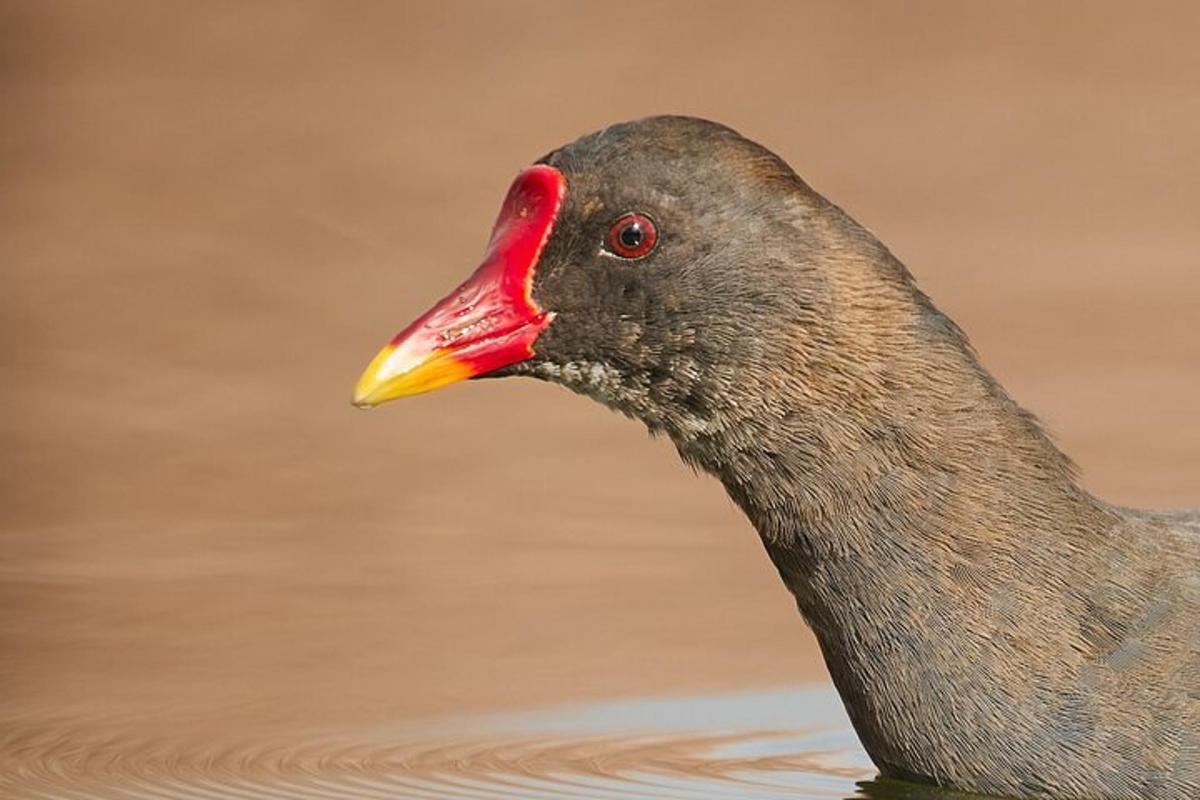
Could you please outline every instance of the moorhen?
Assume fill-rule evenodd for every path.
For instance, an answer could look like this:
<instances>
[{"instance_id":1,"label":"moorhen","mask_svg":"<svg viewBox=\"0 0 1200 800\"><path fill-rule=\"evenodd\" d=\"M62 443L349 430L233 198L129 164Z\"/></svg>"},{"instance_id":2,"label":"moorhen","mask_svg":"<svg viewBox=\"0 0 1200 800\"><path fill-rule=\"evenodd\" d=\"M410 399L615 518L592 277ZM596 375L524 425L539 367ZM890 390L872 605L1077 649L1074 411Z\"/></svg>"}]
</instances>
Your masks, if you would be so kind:
<instances>
[{"instance_id":1,"label":"moorhen","mask_svg":"<svg viewBox=\"0 0 1200 800\"><path fill-rule=\"evenodd\" d=\"M683 460L716 476L751 521L820 644L828 669L868 754L884 775L996 795L1029 798L1195 800L1200 797L1200 512L1138 511L1106 504L1079 487L1072 463L980 364L962 331L919 290L909 272L874 236L803 182L781 158L724 126L699 119L663 116L608 127L553 152L517 176L501 208L482 264L469 279L395 337L370 364L355 389L355 404L366 407L472 377L524 375L558 383L636 418L670 438Z\"/></svg>"}]
</instances>

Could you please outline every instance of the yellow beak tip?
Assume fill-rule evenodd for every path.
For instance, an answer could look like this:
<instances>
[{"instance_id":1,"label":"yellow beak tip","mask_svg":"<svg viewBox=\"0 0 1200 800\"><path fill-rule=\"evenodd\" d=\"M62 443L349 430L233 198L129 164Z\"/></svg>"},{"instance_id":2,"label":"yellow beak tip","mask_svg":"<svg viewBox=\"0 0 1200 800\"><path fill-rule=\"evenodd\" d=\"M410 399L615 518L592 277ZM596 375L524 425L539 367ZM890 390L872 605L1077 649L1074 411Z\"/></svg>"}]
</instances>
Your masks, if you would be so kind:
<instances>
[{"instance_id":1,"label":"yellow beak tip","mask_svg":"<svg viewBox=\"0 0 1200 800\"><path fill-rule=\"evenodd\" d=\"M355 386L352 397L352 405L361 409L371 409L383 401L377 397L388 382L379 378L376 370L368 368L360 378Z\"/></svg>"},{"instance_id":2,"label":"yellow beak tip","mask_svg":"<svg viewBox=\"0 0 1200 800\"><path fill-rule=\"evenodd\" d=\"M382 350L365 370L355 387L351 404L362 409L370 409L394 399L424 393L472 377L476 372L470 365L455 358L452 353L444 351L433 352L414 364L408 364L398 370L391 363L390 358L395 346L389 345Z\"/></svg>"}]
</instances>

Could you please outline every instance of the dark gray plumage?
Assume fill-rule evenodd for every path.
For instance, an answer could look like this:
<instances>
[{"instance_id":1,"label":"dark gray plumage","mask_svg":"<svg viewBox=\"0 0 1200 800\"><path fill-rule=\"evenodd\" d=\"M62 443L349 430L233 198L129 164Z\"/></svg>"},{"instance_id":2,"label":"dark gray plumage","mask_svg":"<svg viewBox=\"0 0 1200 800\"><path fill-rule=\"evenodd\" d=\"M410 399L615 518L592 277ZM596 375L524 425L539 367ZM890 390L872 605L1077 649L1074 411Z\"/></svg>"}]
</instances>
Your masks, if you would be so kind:
<instances>
[{"instance_id":1,"label":"dark gray plumage","mask_svg":"<svg viewBox=\"0 0 1200 800\"><path fill-rule=\"evenodd\" d=\"M690 118L658 117L605 128L545 158L566 175L571 190L536 272L532 294L556 318L534 345L535 358L499 371L554 381L611 406L669 436L685 461L716 476L751 520L821 646L829 669L867 751L884 774L988 793L1031 798L1194 800L1200 796L1200 513L1148 512L1110 506L1078 487L1072 464L980 365L960 330L917 289L910 274L872 235L802 182L781 159L723 126ZM614 219L629 210L646 213L662 235L655 252L637 262L614 258L601 246Z\"/></svg>"}]
</instances>

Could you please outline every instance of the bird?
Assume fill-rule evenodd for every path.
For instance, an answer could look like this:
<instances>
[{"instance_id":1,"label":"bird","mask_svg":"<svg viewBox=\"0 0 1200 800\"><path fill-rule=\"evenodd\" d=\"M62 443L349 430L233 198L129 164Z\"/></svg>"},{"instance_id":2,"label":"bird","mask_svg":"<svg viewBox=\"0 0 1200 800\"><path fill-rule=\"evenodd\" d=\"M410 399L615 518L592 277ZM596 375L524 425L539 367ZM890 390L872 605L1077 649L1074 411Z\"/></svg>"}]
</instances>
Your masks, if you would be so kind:
<instances>
[{"instance_id":1,"label":"bird","mask_svg":"<svg viewBox=\"0 0 1200 800\"><path fill-rule=\"evenodd\" d=\"M809 186L780 156L718 123L685 116L656 116L608 126L555 150L520 172L508 190L478 271L393 338L369 364L354 390L354 404L365 408L470 378L520 376L556 383L622 413L670 440L685 463L715 476L752 524L816 640L855 731L882 776L1003 797L1067 800L1196 800L1200 795L1200 511L1137 510L1107 503L1082 488L1075 465L983 366L964 333L918 286L910 271L869 231Z\"/></svg>"}]
</instances>

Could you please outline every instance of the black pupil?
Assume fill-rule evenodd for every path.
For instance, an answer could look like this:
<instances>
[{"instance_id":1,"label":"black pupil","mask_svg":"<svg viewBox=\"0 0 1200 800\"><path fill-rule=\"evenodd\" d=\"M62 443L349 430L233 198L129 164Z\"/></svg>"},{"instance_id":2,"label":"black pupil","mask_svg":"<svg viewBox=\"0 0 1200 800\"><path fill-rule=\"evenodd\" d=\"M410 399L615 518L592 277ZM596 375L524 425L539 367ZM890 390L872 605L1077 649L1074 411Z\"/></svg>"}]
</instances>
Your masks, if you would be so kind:
<instances>
[{"instance_id":1,"label":"black pupil","mask_svg":"<svg viewBox=\"0 0 1200 800\"><path fill-rule=\"evenodd\" d=\"M625 247L631 249L636 249L643 242L644 234L640 222L633 221L624 226L619 234L619 241Z\"/></svg>"}]
</instances>

